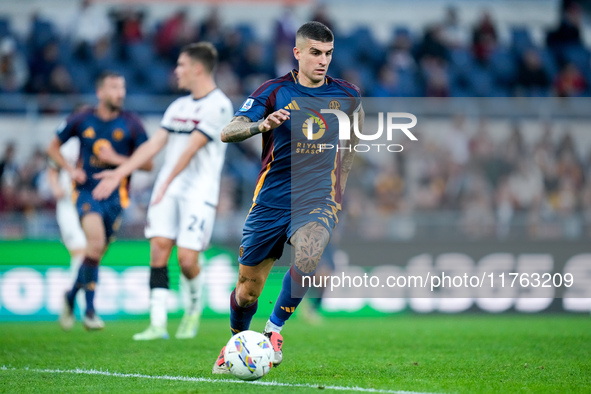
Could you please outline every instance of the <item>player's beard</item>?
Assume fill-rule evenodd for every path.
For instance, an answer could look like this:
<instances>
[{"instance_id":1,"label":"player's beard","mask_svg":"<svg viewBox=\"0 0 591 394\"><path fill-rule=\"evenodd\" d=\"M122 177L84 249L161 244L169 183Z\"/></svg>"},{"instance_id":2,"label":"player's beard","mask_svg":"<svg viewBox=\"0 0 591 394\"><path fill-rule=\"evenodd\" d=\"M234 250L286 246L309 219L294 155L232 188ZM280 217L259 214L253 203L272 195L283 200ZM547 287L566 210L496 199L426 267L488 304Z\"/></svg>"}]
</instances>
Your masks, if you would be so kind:
<instances>
[{"instance_id":1,"label":"player's beard","mask_svg":"<svg viewBox=\"0 0 591 394\"><path fill-rule=\"evenodd\" d=\"M326 74L319 76L313 73L313 72L305 75L307 76L307 77L312 83L317 84L321 83L324 79L326 75Z\"/></svg>"},{"instance_id":2,"label":"player's beard","mask_svg":"<svg viewBox=\"0 0 591 394\"><path fill-rule=\"evenodd\" d=\"M324 77L321 78L313 77L309 79L312 81L311 82L315 83L313 84L318 84L322 82L324 78Z\"/></svg>"},{"instance_id":3,"label":"player's beard","mask_svg":"<svg viewBox=\"0 0 591 394\"><path fill-rule=\"evenodd\" d=\"M113 100L109 100L105 102L107 109L112 112L118 112L122 110L123 106L123 100L120 100L120 102L117 102Z\"/></svg>"}]
</instances>

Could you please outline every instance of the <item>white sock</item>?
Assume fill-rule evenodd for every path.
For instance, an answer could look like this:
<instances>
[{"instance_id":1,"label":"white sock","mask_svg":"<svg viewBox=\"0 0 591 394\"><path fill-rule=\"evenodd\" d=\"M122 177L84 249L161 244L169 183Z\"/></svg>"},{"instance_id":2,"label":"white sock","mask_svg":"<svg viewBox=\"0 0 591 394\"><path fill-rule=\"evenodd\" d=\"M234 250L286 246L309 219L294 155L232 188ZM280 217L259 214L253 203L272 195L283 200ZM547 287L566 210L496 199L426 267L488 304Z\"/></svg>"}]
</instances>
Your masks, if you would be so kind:
<instances>
[{"instance_id":1,"label":"white sock","mask_svg":"<svg viewBox=\"0 0 591 394\"><path fill-rule=\"evenodd\" d=\"M203 283L202 275L201 273L192 279L188 279L182 275L183 286L188 290L188 303L185 309L188 314L198 313L201 311L201 298Z\"/></svg>"},{"instance_id":2,"label":"white sock","mask_svg":"<svg viewBox=\"0 0 591 394\"><path fill-rule=\"evenodd\" d=\"M150 319L151 325L157 327L162 328L166 328L167 324L167 302L169 290L164 288L155 288L151 290L150 303Z\"/></svg>"},{"instance_id":3,"label":"white sock","mask_svg":"<svg viewBox=\"0 0 591 394\"><path fill-rule=\"evenodd\" d=\"M264 332L275 332L280 333L283 327L284 326L279 326L268 320L265 326Z\"/></svg>"}]
</instances>

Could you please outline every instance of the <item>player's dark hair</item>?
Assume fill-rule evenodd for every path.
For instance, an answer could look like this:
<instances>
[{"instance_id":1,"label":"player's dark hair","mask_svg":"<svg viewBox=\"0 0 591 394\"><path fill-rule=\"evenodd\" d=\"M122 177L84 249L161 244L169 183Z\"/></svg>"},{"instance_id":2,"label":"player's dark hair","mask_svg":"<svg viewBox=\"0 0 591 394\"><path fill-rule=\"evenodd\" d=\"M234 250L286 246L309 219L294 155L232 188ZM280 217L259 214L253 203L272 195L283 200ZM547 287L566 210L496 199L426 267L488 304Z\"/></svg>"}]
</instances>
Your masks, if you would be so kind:
<instances>
[{"instance_id":1,"label":"player's dark hair","mask_svg":"<svg viewBox=\"0 0 591 394\"><path fill-rule=\"evenodd\" d=\"M105 79L112 77L123 78L124 78L123 75L115 71L109 70L104 70L96 77L95 82L95 87L98 88L104 83Z\"/></svg>"},{"instance_id":2,"label":"player's dark hair","mask_svg":"<svg viewBox=\"0 0 591 394\"><path fill-rule=\"evenodd\" d=\"M299 38L309 39L322 42L334 42L334 36L331 30L327 26L320 22L316 21L311 21L302 25L298 30L296 34L296 39Z\"/></svg>"},{"instance_id":3,"label":"player's dark hair","mask_svg":"<svg viewBox=\"0 0 591 394\"><path fill-rule=\"evenodd\" d=\"M213 72L217 64L218 58L218 53L216 49L212 44L208 42L203 41L201 42L193 43L186 45L181 49L180 53L186 53L192 60L200 62L207 69L209 73Z\"/></svg>"}]
</instances>

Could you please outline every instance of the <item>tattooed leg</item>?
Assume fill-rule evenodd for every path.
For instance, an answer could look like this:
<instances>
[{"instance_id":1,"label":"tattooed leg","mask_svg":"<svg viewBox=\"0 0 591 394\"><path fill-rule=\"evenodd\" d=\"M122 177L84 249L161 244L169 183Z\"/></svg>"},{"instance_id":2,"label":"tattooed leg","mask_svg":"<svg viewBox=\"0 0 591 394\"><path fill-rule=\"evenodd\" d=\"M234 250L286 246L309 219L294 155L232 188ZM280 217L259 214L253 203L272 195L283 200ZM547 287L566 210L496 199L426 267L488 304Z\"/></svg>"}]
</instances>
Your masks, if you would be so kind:
<instances>
[{"instance_id":1,"label":"tattooed leg","mask_svg":"<svg viewBox=\"0 0 591 394\"><path fill-rule=\"evenodd\" d=\"M319 223L315 222L311 222L298 229L292 236L290 242L294 246L295 252L295 260L294 264L286 273L283 279L281 291L279 295L273 311L266 326L265 330L279 332L285 323L295 311L305 295L308 289L307 285L304 285L303 278L308 276L314 272L320 260L321 255L329 240L330 235L327 229Z\"/></svg>"},{"instance_id":2,"label":"tattooed leg","mask_svg":"<svg viewBox=\"0 0 591 394\"><path fill-rule=\"evenodd\" d=\"M330 235L327 229L318 222L311 222L298 229L291 237L290 242L294 247L295 251L295 260L294 264L299 271L305 274L312 273L316 268L319 262L323 252L330 239Z\"/></svg>"},{"instance_id":3,"label":"tattooed leg","mask_svg":"<svg viewBox=\"0 0 591 394\"><path fill-rule=\"evenodd\" d=\"M235 294L236 301L240 306L249 305L255 302L260 295L262 291L275 259L270 258L263 260L259 265L253 266L239 265L239 271L238 280L236 285Z\"/></svg>"}]
</instances>

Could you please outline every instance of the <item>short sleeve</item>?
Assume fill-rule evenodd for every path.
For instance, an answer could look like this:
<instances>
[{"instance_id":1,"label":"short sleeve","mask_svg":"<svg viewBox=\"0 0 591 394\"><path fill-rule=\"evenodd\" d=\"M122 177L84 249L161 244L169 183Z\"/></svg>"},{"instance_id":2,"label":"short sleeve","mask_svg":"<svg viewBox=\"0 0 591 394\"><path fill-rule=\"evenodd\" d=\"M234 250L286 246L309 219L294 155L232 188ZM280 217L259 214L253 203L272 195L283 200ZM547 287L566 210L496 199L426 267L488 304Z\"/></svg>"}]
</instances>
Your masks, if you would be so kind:
<instances>
[{"instance_id":1,"label":"short sleeve","mask_svg":"<svg viewBox=\"0 0 591 394\"><path fill-rule=\"evenodd\" d=\"M131 118L132 136L133 140L132 144L135 151L140 145L148 140L148 137L144 127L141 121L137 116L133 115Z\"/></svg>"},{"instance_id":2,"label":"short sleeve","mask_svg":"<svg viewBox=\"0 0 591 394\"><path fill-rule=\"evenodd\" d=\"M164 114L160 124L160 126L168 131L172 131L172 112L174 112L170 109L174 106L173 105L172 103L167 109Z\"/></svg>"},{"instance_id":3,"label":"short sleeve","mask_svg":"<svg viewBox=\"0 0 591 394\"><path fill-rule=\"evenodd\" d=\"M69 140L71 137L76 136L76 132L75 123L70 117L68 120L63 120L58 126L56 130L56 134L59 139L62 143L62 144Z\"/></svg>"},{"instance_id":4,"label":"short sleeve","mask_svg":"<svg viewBox=\"0 0 591 394\"><path fill-rule=\"evenodd\" d=\"M221 130L230 122L233 109L231 104L228 99L228 102L218 106L211 108L210 114L207 118L200 121L195 129L205 135L209 140L218 139L220 138Z\"/></svg>"},{"instance_id":5,"label":"short sleeve","mask_svg":"<svg viewBox=\"0 0 591 394\"><path fill-rule=\"evenodd\" d=\"M356 113L359 112L362 106L362 102L360 90L356 85L352 84L350 84L349 90L352 95L353 99L354 99L351 108L352 106L353 110L352 113Z\"/></svg>"},{"instance_id":6,"label":"short sleeve","mask_svg":"<svg viewBox=\"0 0 591 394\"><path fill-rule=\"evenodd\" d=\"M253 121L257 121L262 119L267 111L268 99L272 92L278 87L276 83L269 83L269 81L262 85L252 94L248 97L234 115L235 116L246 116Z\"/></svg>"},{"instance_id":7,"label":"short sleeve","mask_svg":"<svg viewBox=\"0 0 591 394\"><path fill-rule=\"evenodd\" d=\"M214 139L214 135L216 134L215 130L215 126L213 123L206 121L200 121L196 128L193 132L199 132L206 136L207 137L210 142Z\"/></svg>"}]
</instances>

